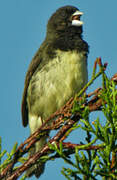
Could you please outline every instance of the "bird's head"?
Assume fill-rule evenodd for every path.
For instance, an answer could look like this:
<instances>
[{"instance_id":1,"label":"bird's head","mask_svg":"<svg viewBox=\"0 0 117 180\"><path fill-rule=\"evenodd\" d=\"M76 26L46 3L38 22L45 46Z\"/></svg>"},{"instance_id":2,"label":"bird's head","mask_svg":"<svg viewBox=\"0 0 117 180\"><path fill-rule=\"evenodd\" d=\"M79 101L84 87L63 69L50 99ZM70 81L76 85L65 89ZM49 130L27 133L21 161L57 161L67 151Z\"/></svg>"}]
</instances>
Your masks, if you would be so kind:
<instances>
[{"instance_id":1,"label":"bird's head","mask_svg":"<svg viewBox=\"0 0 117 180\"><path fill-rule=\"evenodd\" d=\"M59 8L50 18L48 22L47 29L47 33L49 33L49 35L54 32L56 34L58 34L64 32L64 33L66 32L73 31L71 32L75 31L75 33L80 34L82 33L82 27L83 23L80 19L83 13L79 11L79 9L75 7L71 6L66 6Z\"/></svg>"}]
</instances>

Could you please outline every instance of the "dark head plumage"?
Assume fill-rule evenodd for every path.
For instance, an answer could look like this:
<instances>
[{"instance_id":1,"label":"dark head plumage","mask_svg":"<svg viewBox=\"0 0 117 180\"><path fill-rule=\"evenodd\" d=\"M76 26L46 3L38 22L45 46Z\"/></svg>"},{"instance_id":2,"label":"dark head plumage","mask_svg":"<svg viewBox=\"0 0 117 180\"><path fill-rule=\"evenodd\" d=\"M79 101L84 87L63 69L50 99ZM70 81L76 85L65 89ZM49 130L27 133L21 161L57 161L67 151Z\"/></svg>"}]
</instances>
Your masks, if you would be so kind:
<instances>
[{"instance_id":1,"label":"dark head plumage","mask_svg":"<svg viewBox=\"0 0 117 180\"><path fill-rule=\"evenodd\" d=\"M56 35L56 36L59 35L57 36L64 34L62 35L66 35L63 33L66 33L72 30L73 32L73 30L78 33L76 34L81 34L82 32L82 26L76 26L72 25L72 20L73 14L77 11L79 11L79 9L73 6L66 6L59 8L50 18L47 25L47 36L48 38L48 34L50 39L51 37L50 33L51 35L53 32L53 36ZM79 18L80 20L80 16L79 14Z\"/></svg>"},{"instance_id":2,"label":"dark head plumage","mask_svg":"<svg viewBox=\"0 0 117 180\"><path fill-rule=\"evenodd\" d=\"M84 51L88 52L88 44L84 41L82 39L82 34L83 30L82 26L83 22L80 19L80 17L83 13L79 11L79 9L73 6L65 6L60 8L50 17L50 18L47 25L47 31L46 38L45 40L49 42L51 41L52 42L51 47L48 54L52 54L50 52L51 49L58 49L56 48L63 50L73 50L74 48L78 50L79 51ZM76 24L74 23L75 21L76 23Z\"/></svg>"}]
</instances>

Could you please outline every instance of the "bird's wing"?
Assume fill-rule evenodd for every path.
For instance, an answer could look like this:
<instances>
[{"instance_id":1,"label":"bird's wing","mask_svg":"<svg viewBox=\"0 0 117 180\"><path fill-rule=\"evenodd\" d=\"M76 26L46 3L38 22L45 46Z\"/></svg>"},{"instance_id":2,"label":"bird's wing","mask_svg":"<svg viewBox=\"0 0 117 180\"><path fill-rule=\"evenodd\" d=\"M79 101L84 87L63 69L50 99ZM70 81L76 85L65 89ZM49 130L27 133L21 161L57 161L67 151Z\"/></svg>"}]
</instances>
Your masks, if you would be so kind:
<instances>
[{"instance_id":1,"label":"bird's wing","mask_svg":"<svg viewBox=\"0 0 117 180\"><path fill-rule=\"evenodd\" d=\"M26 75L24 89L23 94L21 107L22 119L22 123L24 127L26 127L28 123L28 114L27 99L27 91L29 84L30 81L33 74L36 70L36 69L40 63L41 61L41 59L39 55L39 50L36 55L34 57L30 64Z\"/></svg>"}]
</instances>

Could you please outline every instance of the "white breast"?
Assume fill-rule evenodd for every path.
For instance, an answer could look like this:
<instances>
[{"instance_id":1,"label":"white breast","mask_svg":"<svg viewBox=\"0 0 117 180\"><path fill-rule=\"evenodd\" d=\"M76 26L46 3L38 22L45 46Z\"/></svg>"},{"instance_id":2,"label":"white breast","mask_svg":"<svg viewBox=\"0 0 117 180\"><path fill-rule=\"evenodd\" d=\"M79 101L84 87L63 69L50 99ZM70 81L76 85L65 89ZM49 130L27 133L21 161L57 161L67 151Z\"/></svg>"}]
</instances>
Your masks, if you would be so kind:
<instances>
[{"instance_id":1,"label":"white breast","mask_svg":"<svg viewBox=\"0 0 117 180\"><path fill-rule=\"evenodd\" d=\"M30 110L31 114L40 116L44 119L45 119L58 109L65 104L67 100L72 97L83 88L83 87L87 82L88 75L87 74L87 68L86 55L85 57L83 53L78 53L75 51L66 52L58 50L57 52L57 56L44 67L39 71L37 73L32 79L29 86L28 91L29 96L28 101L28 107ZM31 87L34 86L35 88L31 93Z\"/></svg>"},{"instance_id":2,"label":"white breast","mask_svg":"<svg viewBox=\"0 0 117 180\"><path fill-rule=\"evenodd\" d=\"M58 64L58 72L61 72L61 78L59 79L63 80L60 82L62 83L70 90L71 88L71 92L70 95L74 93L77 93L87 82L88 74L87 69L87 65L86 56L84 56L84 53L78 53L75 51L62 52L58 51L58 57L56 58L56 62L60 62Z\"/></svg>"}]
</instances>

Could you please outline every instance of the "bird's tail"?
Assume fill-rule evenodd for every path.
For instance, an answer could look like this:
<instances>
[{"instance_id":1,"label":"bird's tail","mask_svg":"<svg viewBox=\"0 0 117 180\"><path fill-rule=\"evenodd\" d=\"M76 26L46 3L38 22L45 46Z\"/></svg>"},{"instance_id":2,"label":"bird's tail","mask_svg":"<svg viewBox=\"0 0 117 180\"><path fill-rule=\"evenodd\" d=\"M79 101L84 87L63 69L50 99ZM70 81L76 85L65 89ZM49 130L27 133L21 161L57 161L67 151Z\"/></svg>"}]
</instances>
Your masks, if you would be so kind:
<instances>
[{"instance_id":1,"label":"bird's tail","mask_svg":"<svg viewBox=\"0 0 117 180\"><path fill-rule=\"evenodd\" d=\"M45 163L40 162L34 165L30 168L27 170L26 175L28 177L32 177L30 176L34 175L38 178L43 174L45 167ZM41 150L44 146L46 143L47 135L46 137L42 137L39 141L39 142L36 143L35 147L32 148L29 153L29 157L36 153L36 152L41 151Z\"/></svg>"}]
</instances>

